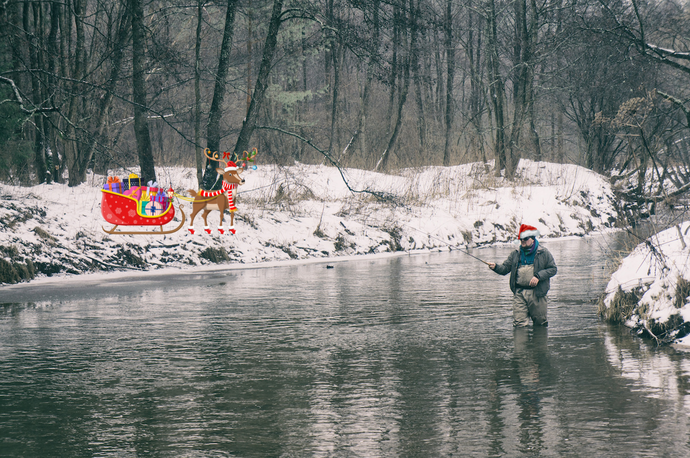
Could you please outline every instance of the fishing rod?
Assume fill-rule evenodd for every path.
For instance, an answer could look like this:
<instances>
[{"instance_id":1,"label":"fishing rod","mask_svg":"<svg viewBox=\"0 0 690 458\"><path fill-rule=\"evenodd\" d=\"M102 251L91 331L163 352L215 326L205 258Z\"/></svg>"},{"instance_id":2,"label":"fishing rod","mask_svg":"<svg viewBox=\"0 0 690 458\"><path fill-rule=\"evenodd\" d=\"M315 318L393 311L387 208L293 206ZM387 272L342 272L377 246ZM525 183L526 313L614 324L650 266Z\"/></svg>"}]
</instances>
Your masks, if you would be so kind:
<instances>
[{"instance_id":1,"label":"fishing rod","mask_svg":"<svg viewBox=\"0 0 690 458\"><path fill-rule=\"evenodd\" d=\"M490 265L490 263L481 259L480 258L469 253L470 252L460 250L460 252L469 256L475 259L480 261L488 266Z\"/></svg>"},{"instance_id":2,"label":"fishing rod","mask_svg":"<svg viewBox=\"0 0 690 458\"><path fill-rule=\"evenodd\" d=\"M452 250L453 248L457 248L457 246L454 246L439 238L431 235L432 234L426 233L425 233L419 229L410 226L411 228L416 230L426 235L430 238L432 238L444 244L450 248ZM491 263L488 262L480 258L469 253L468 251L458 250L459 251L464 254L473 258L489 266Z\"/></svg>"}]
</instances>

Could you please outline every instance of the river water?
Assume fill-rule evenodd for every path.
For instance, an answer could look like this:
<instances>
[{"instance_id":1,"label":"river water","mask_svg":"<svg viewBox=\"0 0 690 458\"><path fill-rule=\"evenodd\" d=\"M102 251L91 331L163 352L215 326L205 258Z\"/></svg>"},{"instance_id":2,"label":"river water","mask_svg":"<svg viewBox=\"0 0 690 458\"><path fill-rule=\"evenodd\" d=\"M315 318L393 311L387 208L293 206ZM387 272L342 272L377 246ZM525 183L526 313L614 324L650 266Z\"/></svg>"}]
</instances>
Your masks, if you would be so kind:
<instances>
[{"instance_id":1,"label":"river water","mask_svg":"<svg viewBox=\"0 0 690 458\"><path fill-rule=\"evenodd\" d=\"M604 289L616 243L612 235L546 242L560 269L551 286L548 329L513 330L507 277L498 276L481 263L457 251L331 263L229 271L75 281L0 288L0 456L49 457L111 456L264 457L340 456L393 457L498 456L690 456L690 355L633 338L626 328L606 326L597 319L595 301ZM473 255L500 262L516 247L506 245L474 250Z\"/></svg>"}]
</instances>

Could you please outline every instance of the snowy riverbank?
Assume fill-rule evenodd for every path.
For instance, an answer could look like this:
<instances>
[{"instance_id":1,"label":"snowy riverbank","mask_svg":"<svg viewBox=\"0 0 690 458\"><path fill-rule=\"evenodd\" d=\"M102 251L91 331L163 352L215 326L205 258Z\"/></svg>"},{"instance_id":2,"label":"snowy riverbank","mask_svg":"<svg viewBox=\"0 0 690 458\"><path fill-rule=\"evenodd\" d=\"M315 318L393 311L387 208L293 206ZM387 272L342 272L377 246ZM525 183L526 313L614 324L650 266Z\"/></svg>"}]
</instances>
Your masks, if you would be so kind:
<instances>
[{"instance_id":1,"label":"snowy riverbank","mask_svg":"<svg viewBox=\"0 0 690 458\"><path fill-rule=\"evenodd\" d=\"M690 348L690 297L690 234L690 222L686 221L656 234L637 246L621 263L618 269L614 272L606 289L606 293L600 305L600 314L609 321L622 323L635 330L639 334L648 336L661 344L671 343Z\"/></svg>"},{"instance_id":2,"label":"snowy riverbank","mask_svg":"<svg viewBox=\"0 0 690 458\"><path fill-rule=\"evenodd\" d=\"M192 269L198 266L248 264L301 259L328 258L386 252L473 247L514 240L517 228L523 222L536 226L545 238L579 235L606 230L614 226L616 218L610 186L601 176L581 167L522 160L516 181L510 182L494 177L489 167L478 163L446 168L436 167L410 169L391 175L352 169L345 170L345 177L353 190L378 192L387 198L380 200L370 194L350 191L335 167L296 165L289 167L266 165L244 172L246 182L239 190L236 235L220 235L215 229L219 220L217 211L209 214L209 226L214 229L212 234L189 235L186 228L169 235L109 235L101 227L111 228L100 213L101 189L106 176L90 176L86 183L73 188L58 184L42 185L26 188L0 184L0 282L12 283L37 277L123 270L151 270L165 268ZM195 169L157 168L158 183L166 189L171 186L179 193L196 186ZM190 213L190 202L178 201L186 215ZM110 172L114 176L128 176L131 170ZM179 215L167 226L174 227L179 224ZM203 228L200 214L193 225Z\"/></svg>"}]
</instances>

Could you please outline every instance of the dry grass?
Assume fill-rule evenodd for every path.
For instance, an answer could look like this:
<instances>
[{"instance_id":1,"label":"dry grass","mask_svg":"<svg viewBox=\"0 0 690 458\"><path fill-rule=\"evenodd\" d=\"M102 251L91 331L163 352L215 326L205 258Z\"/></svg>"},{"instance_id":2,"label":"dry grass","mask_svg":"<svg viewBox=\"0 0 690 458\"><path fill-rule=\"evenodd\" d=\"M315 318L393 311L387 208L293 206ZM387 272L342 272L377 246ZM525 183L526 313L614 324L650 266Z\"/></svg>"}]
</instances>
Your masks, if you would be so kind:
<instances>
[{"instance_id":1,"label":"dry grass","mask_svg":"<svg viewBox=\"0 0 690 458\"><path fill-rule=\"evenodd\" d=\"M681 276L678 276L675 292L674 302L674 306L679 309L685 304L687 299L690 294L690 282Z\"/></svg>"},{"instance_id":2,"label":"dry grass","mask_svg":"<svg viewBox=\"0 0 690 458\"><path fill-rule=\"evenodd\" d=\"M639 303L639 301L643 293L642 288L635 288L628 292L624 291L619 287L614 296L609 307L606 307L603 298L599 300L598 309L598 315L603 318L606 322L613 323L623 323L629 319L633 314Z\"/></svg>"}]
</instances>

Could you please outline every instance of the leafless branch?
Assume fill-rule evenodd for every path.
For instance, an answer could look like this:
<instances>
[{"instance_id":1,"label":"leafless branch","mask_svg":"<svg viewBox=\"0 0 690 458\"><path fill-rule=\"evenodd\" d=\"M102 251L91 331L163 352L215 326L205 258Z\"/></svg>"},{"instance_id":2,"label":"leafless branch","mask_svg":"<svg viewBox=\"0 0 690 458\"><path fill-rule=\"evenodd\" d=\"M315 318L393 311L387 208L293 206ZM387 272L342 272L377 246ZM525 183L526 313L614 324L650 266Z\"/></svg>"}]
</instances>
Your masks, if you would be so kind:
<instances>
[{"instance_id":1,"label":"leafless branch","mask_svg":"<svg viewBox=\"0 0 690 458\"><path fill-rule=\"evenodd\" d=\"M395 200L394 196L384 193L368 190L356 190L351 187L344 175L344 173L339 163L331 157L331 155L326 151L319 148L308 139L303 137L298 134L281 129L281 128L269 126L257 126L256 129L273 130L288 135L292 136L306 143L325 157L331 164L337 168L343 181L352 193L365 193L373 196L380 200L385 201Z\"/></svg>"},{"instance_id":2,"label":"leafless branch","mask_svg":"<svg viewBox=\"0 0 690 458\"><path fill-rule=\"evenodd\" d=\"M28 109L24 105L25 102L18 88L13 80L2 76L0 76L0 82L10 85L12 89L14 96L14 100L6 100L2 102L10 101L17 104L23 113L30 115L41 113L54 112L59 110L55 107L39 108Z\"/></svg>"}]
</instances>

